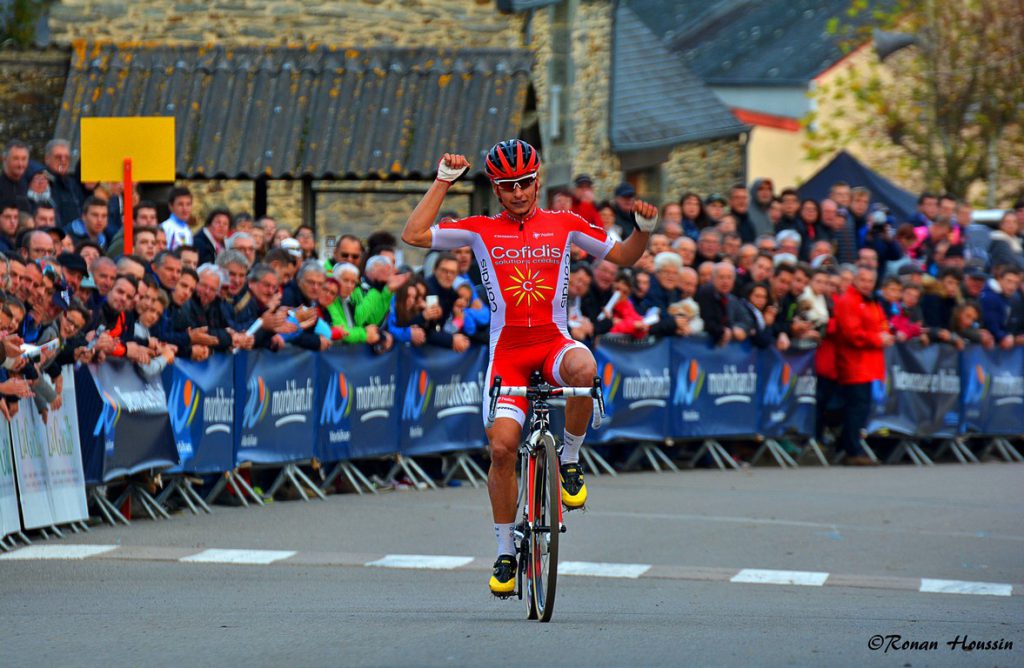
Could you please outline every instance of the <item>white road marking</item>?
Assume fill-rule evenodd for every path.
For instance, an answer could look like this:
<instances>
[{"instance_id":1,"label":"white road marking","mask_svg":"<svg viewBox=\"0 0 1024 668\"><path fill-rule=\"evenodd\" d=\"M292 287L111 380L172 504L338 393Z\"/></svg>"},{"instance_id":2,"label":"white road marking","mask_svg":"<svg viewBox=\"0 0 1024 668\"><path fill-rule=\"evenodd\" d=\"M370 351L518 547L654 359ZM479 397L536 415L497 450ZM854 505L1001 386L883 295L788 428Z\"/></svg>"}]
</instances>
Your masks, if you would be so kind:
<instances>
[{"instance_id":1,"label":"white road marking","mask_svg":"<svg viewBox=\"0 0 1024 668\"><path fill-rule=\"evenodd\" d=\"M558 570L559 575L568 575L634 579L638 578L650 569L652 565L642 564L583 562L568 562L559 563Z\"/></svg>"},{"instance_id":2,"label":"white road marking","mask_svg":"<svg viewBox=\"0 0 1024 668\"><path fill-rule=\"evenodd\" d=\"M731 578L730 582L739 583L752 583L786 585L817 586L823 586L829 575L827 572L814 572L756 569L744 569Z\"/></svg>"},{"instance_id":3,"label":"white road marking","mask_svg":"<svg viewBox=\"0 0 1024 668\"><path fill-rule=\"evenodd\" d=\"M921 578L919 592L966 594L1000 596L1012 596L1013 585L1008 584L934 579Z\"/></svg>"},{"instance_id":4,"label":"white road marking","mask_svg":"<svg viewBox=\"0 0 1024 668\"><path fill-rule=\"evenodd\" d=\"M473 561L473 557L432 555L421 555L398 554L394 555L386 555L384 558L366 563L367 567L379 567L390 568L413 569L450 570L469 564Z\"/></svg>"},{"instance_id":5,"label":"white road marking","mask_svg":"<svg viewBox=\"0 0 1024 668\"><path fill-rule=\"evenodd\" d=\"M288 558L295 555L297 551L236 549L207 549L202 552L182 558L178 561L185 562L265 565Z\"/></svg>"},{"instance_id":6,"label":"white road marking","mask_svg":"<svg viewBox=\"0 0 1024 668\"><path fill-rule=\"evenodd\" d=\"M213 548L185 557L177 557L183 552L179 549L170 549L164 559L158 552L145 558L193 563L214 563L240 565L268 565L288 559L299 552L288 550L217 549ZM896 589L911 588L915 582L919 584L918 591L925 593L984 595L1009 597L1013 595L1014 584L920 578L893 578ZM69 545L33 545L0 555L0 560L82 560L112 552L121 547L116 545ZM367 567L409 569L453 570L471 564L475 558L464 556L395 554L362 564ZM829 580L830 573L760 569L743 569L730 578L730 582L785 585L822 586ZM653 568L649 564L639 564L566 561L559 564L559 575L635 579L643 577ZM885 589L892 587L883 583L872 582L870 576L858 583L851 583L851 578L837 576L836 585ZM673 579L692 579L684 575L677 573L667 576ZM660 572L653 577L666 577ZM133 548L128 547L124 559Z\"/></svg>"},{"instance_id":7,"label":"white road marking","mask_svg":"<svg viewBox=\"0 0 1024 668\"><path fill-rule=\"evenodd\" d=\"M115 550L119 546L113 545L33 545L8 553L0 555L0 560L35 560L50 559L73 560L84 559Z\"/></svg>"}]
</instances>

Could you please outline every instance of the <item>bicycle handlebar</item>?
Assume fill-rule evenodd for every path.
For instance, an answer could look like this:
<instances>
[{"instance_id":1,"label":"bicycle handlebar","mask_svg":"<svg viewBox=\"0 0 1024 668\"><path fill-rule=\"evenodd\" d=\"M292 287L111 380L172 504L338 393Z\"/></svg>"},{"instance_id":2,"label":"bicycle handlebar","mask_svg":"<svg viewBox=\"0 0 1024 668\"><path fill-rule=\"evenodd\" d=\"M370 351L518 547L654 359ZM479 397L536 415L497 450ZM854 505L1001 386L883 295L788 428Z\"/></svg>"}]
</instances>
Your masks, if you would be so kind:
<instances>
[{"instance_id":1,"label":"bicycle handlebar","mask_svg":"<svg viewBox=\"0 0 1024 668\"><path fill-rule=\"evenodd\" d=\"M537 399L546 399L556 397L591 397L595 404L592 421L592 426L596 429L600 427L601 421L605 414L603 391L603 385L600 377L595 376L593 385L589 387L553 387L544 383L534 386L502 386L500 377L495 377L489 393L490 398L489 409L486 421L486 427L492 427L494 422L498 399L502 396L525 397L530 400Z\"/></svg>"},{"instance_id":2,"label":"bicycle handlebar","mask_svg":"<svg viewBox=\"0 0 1024 668\"><path fill-rule=\"evenodd\" d=\"M495 388L498 396L510 396L536 398L541 396L545 398L552 397L581 397L586 396L595 397L595 388L591 387L552 387L547 389L525 386L492 387L492 394Z\"/></svg>"}]
</instances>

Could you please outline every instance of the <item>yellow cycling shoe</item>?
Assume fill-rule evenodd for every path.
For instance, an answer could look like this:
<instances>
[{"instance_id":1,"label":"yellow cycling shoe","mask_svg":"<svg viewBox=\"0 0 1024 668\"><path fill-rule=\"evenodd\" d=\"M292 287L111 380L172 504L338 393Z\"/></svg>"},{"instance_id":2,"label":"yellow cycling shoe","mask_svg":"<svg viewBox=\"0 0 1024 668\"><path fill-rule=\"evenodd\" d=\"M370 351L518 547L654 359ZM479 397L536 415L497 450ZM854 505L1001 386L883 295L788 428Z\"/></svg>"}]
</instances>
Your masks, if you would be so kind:
<instances>
[{"instance_id":1,"label":"yellow cycling shoe","mask_svg":"<svg viewBox=\"0 0 1024 668\"><path fill-rule=\"evenodd\" d=\"M517 563L515 555L500 555L494 563L494 570L489 582L490 592L497 597L504 598L514 594L516 586Z\"/></svg>"},{"instance_id":2,"label":"yellow cycling shoe","mask_svg":"<svg viewBox=\"0 0 1024 668\"><path fill-rule=\"evenodd\" d=\"M563 463L560 467L561 489L561 498L565 507L570 510L582 508L587 500L587 490L580 465L575 463Z\"/></svg>"}]
</instances>

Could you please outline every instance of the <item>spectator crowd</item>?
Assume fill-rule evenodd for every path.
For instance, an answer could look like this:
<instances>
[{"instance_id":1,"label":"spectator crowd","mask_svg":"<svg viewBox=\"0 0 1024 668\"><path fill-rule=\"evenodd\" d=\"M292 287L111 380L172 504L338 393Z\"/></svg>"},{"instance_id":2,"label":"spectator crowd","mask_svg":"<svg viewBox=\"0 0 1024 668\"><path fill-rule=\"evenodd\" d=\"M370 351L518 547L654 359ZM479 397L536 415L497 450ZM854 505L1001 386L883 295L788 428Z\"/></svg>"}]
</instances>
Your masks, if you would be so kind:
<instances>
[{"instance_id":1,"label":"spectator crowd","mask_svg":"<svg viewBox=\"0 0 1024 668\"><path fill-rule=\"evenodd\" d=\"M18 398L33 396L43 415L60 397L61 365L120 357L135 363L143 374L156 374L179 357L201 361L214 352L293 347L322 351L334 345L366 345L383 354L397 345L436 346L460 351L487 341L490 310L471 248L429 254L419 270L404 264L396 237L383 231L364 239L340 235L327 257L319 257L315 228L303 225L289 231L270 218L216 208L196 221L194 196L185 187L172 188L166 202L135 201L132 254L124 254L122 188L116 183L86 184L75 178L69 142L55 138L37 163L24 143L13 139L4 148L0 190L0 320L3 331L3 370L0 374L0 411L9 418L18 408ZM1021 289L1023 199L1007 210L995 228L972 220L972 206L956 195L923 193L913 220L898 220L864 188L836 182L826 200L802 199L795 188L778 189L770 179L758 178L749 187L737 183L726 195L689 193L662 205L660 222L642 258L630 270L592 259L574 247L568 289L570 336L591 345L601 336L646 338L703 335L716 345L745 340L759 347L816 347L820 398L828 405L834 392L855 415L870 398L865 389L879 375L881 350L896 341L1009 348L1024 343L1024 294ZM549 192L549 209L572 211L621 240L636 232L632 211L636 191L622 182L607 200L596 195L590 177L579 175L571 188ZM860 456L851 425L844 425L844 445L852 459Z\"/></svg>"}]
</instances>

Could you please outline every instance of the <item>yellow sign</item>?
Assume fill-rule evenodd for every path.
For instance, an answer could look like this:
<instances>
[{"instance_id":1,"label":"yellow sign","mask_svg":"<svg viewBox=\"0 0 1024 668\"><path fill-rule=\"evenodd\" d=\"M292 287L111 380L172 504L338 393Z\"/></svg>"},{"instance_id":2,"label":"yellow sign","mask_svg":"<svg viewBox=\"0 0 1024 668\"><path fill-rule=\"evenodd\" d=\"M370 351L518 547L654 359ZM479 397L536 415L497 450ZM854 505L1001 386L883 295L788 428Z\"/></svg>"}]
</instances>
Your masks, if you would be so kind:
<instances>
[{"instance_id":1,"label":"yellow sign","mask_svg":"<svg viewBox=\"0 0 1024 668\"><path fill-rule=\"evenodd\" d=\"M124 160L129 157L132 161L132 181L137 182L173 182L175 178L175 117L82 117L81 122L81 178L83 182L122 181L124 176Z\"/></svg>"}]
</instances>

